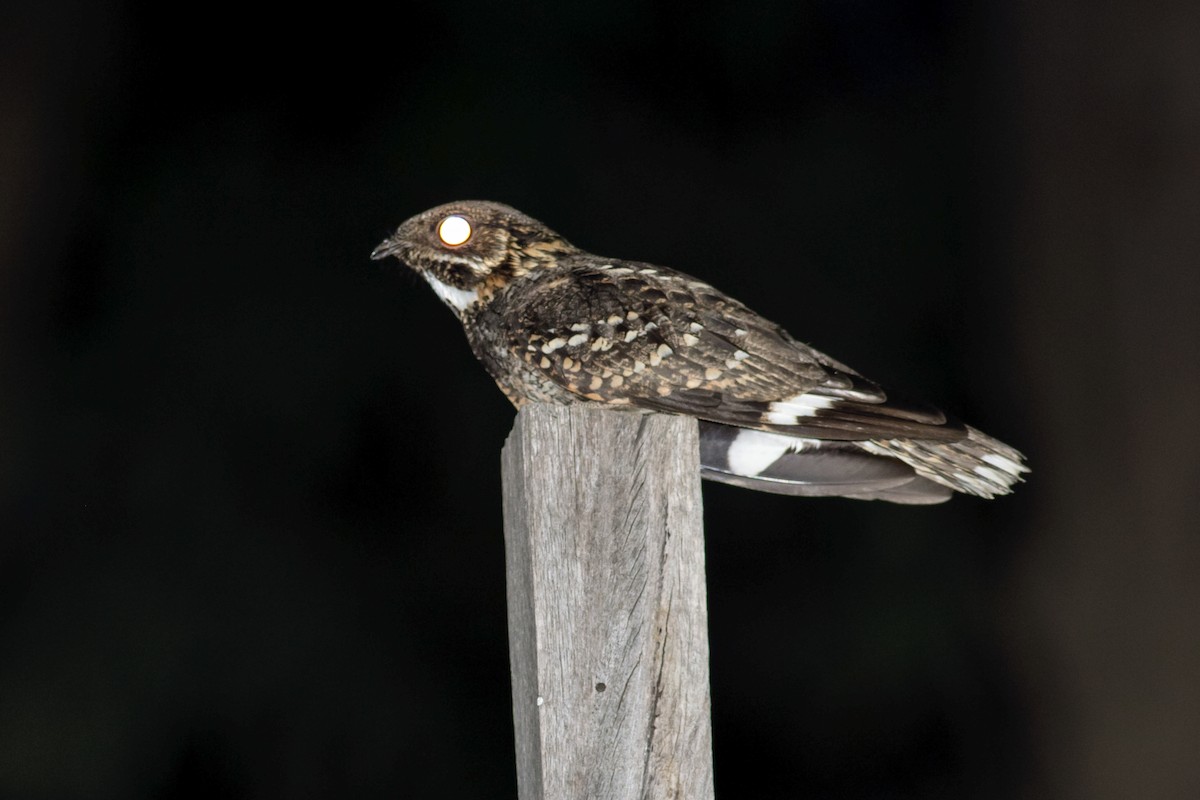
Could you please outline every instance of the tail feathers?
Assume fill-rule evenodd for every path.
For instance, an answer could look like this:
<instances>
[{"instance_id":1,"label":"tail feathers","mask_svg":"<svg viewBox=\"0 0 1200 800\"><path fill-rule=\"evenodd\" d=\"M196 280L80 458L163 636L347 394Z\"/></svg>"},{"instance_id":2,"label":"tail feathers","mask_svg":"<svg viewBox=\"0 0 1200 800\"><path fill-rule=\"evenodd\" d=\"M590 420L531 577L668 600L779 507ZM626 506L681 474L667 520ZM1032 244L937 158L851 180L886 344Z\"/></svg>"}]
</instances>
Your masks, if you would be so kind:
<instances>
[{"instance_id":1,"label":"tail feathers","mask_svg":"<svg viewBox=\"0 0 1200 800\"><path fill-rule=\"evenodd\" d=\"M967 425L967 438L952 442L905 439L877 440L857 443L863 450L877 455L897 458L909 465L921 476L953 490L987 498L1010 493L1014 484L1023 480L1022 474L1029 471L1021 452Z\"/></svg>"},{"instance_id":2,"label":"tail feathers","mask_svg":"<svg viewBox=\"0 0 1200 800\"><path fill-rule=\"evenodd\" d=\"M877 499L906 504L944 503L953 493L950 489L919 476L910 465L894 457L870 454L854 443L792 437L781 434L702 422L700 432L702 475L708 479L761 491L798 496L840 496L857 499Z\"/></svg>"},{"instance_id":3,"label":"tail feathers","mask_svg":"<svg viewBox=\"0 0 1200 800\"><path fill-rule=\"evenodd\" d=\"M875 500L882 500L900 504L913 505L927 505L943 503L951 498L954 493L952 489L919 476L914 475L909 482L890 489L843 495L852 499Z\"/></svg>"},{"instance_id":4,"label":"tail feathers","mask_svg":"<svg viewBox=\"0 0 1200 800\"><path fill-rule=\"evenodd\" d=\"M700 421L700 453L703 478L763 491L798 496L840 496L854 499L879 500L905 504L932 504L947 501L955 490L988 498L1008 492L1027 470L1020 452L968 426L966 438L954 442L902 439L849 442L797 437Z\"/></svg>"}]
</instances>

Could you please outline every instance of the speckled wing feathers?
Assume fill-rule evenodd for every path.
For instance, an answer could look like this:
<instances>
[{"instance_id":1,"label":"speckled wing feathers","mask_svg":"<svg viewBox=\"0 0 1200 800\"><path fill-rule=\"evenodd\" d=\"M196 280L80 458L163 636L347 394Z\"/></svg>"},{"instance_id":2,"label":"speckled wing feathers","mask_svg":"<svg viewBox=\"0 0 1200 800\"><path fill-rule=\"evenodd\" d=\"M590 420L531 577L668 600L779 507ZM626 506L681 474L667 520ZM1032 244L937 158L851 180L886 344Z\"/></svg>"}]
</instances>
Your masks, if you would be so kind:
<instances>
[{"instance_id":1,"label":"speckled wing feathers","mask_svg":"<svg viewBox=\"0 0 1200 800\"><path fill-rule=\"evenodd\" d=\"M511 340L512 353L582 399L692 415L715 422L828 439L858 440L877 437L917 436L951 440L965 436L963 428L945 426L946 418L938 411L905 404L890 404L880 388L816 351L791 339L784 331L700 281L650 265L616 261L601 266L561 264L555 274L514 287L510 297L500 301L522 320L506 328L520 333ZM789 398L807 398L790 406L785 401Z\"/></svg>"}]
</instances>

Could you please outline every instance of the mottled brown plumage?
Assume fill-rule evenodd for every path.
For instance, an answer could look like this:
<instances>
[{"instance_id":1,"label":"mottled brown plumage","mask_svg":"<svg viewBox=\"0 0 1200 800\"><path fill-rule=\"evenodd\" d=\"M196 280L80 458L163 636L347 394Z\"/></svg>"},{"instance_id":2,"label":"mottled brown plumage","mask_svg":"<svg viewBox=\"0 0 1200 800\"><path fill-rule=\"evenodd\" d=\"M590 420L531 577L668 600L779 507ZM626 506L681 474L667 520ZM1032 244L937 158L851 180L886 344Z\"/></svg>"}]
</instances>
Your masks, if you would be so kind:
<instances>
[{"instance_id":1,"label":"mottled brown plumage","mask_svg":"<svg viewBox=\"0 0 1200 800\"><path fill-rule=\"evenodd\" d=\"M952 489L987 497L1005 493L1026 469L1019 452L926 406L899 402L851 369L791 337L786 331L704 282L666 267L592 255L575 247L542 224L507 206L481 200L443 205L408 220L373 252L373 259L393 255L417 271L461 320L472 349L513 404L595 402L637 409L687 414L700 419L705 477L769 491L925 503L945 500Z\"/></svg>"}]
</instances>

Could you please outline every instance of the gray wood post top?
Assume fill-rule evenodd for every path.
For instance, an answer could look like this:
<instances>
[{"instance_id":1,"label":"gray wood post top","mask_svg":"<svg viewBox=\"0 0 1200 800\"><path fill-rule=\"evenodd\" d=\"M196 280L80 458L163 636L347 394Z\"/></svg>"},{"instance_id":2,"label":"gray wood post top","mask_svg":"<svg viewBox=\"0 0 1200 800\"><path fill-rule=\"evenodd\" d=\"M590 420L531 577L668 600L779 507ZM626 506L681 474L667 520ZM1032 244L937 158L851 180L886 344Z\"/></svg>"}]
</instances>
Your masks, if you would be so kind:
<instances>
[{"instance_id":1,"label":"gray wood post top","mask_svg":"<svg viewBox=\"0 0 1200 800\"><path fill-rule=\"evenodd\" d=\"M705 573L697 427L693 418L640 414L586 406L567 407L532 405L521 410L503 453L504 503L509 623L519 794L521 800L672 798L704 800L713 796Z\"/></svg>"}]
</instances>

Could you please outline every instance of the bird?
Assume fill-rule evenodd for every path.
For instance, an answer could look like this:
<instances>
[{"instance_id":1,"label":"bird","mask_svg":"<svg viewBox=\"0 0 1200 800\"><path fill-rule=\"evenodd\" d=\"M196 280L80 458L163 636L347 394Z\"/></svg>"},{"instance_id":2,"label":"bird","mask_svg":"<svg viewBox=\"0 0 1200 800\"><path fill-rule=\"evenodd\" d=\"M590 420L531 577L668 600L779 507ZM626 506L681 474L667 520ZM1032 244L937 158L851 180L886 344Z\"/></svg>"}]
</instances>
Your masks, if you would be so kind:
<instances>
[{"instance_id":1,"label":"bird","mask_svg":"<svg viewBox=\"0 0 1200 800\"><path fill-rule=\"evenodd\" d=\"M675 269L643 262L598 256L576 247L544 224L505 204L477 200L446 203L409 218L371 252L371 259L396 258L423 278L461 322L472 351L513 405L590 403L642 413L659 412L695 417L699 426L701 477L761 491L798 496L832 496L915 505L941 503L957 492L988 499L1007 494L1029 469L1021 452L929 405L901 399L844 364L793 338L787 331L707 283Z\"/></svg>"}]
</instances>

